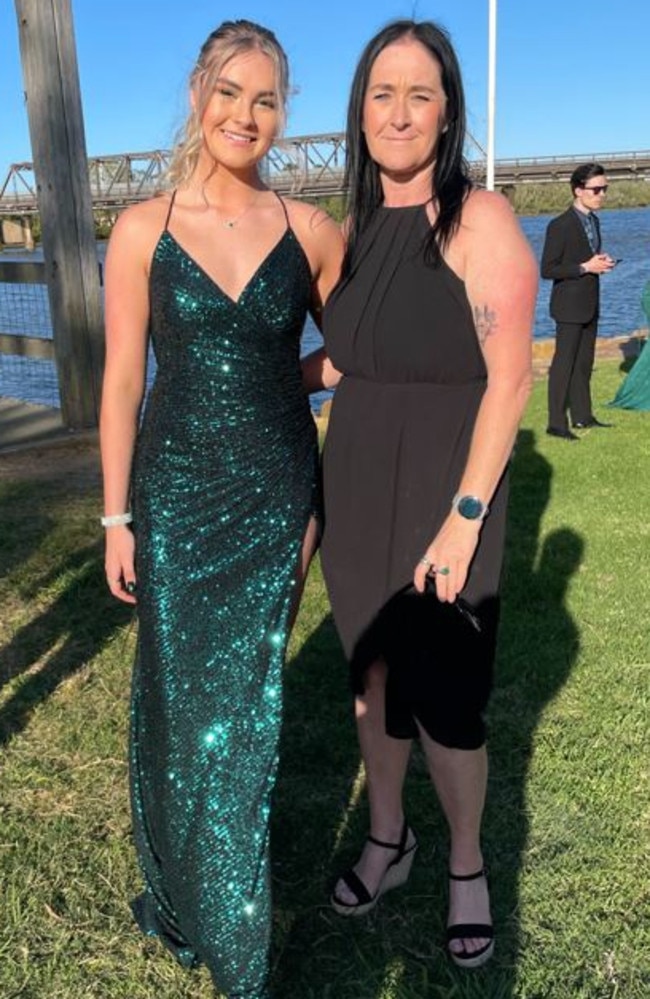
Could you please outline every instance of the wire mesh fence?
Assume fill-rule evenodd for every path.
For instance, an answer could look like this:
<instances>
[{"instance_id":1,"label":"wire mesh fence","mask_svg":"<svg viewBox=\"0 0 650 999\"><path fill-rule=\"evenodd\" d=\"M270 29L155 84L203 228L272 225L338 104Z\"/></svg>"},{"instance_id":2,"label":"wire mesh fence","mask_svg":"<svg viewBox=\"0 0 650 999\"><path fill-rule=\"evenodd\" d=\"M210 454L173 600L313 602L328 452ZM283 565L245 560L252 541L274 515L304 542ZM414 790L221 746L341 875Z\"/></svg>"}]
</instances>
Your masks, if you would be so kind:
<instances>
[{"instance_id":1,"label":"wire mesh fence","mask_svg":"<svg viewBox=\"0 0 650 999\"><path fill-rule=\"evenodd\" d=\"M53 361L23 357L19 356L0 354L0 397L22 400L29 403L59 408L61 404L56 369Z\"/></svg>"},{"instance_id":2,"label":"wire mesh fence","mask_svg":"<svg viewBox=\"0 0 650 999\"><path fill-rule=\"evenodd\" d=\"M59 388L55 365L52 360L23 355L19 352L21 343L17 338L15 348L11 342L13 337L27 337L35 339L52 340L52 324L47 289L43 283L1 280L0 285L0 331L3 335L3 348L0 352L0 396L60 408Z\"/></svg>"}]
</instances>

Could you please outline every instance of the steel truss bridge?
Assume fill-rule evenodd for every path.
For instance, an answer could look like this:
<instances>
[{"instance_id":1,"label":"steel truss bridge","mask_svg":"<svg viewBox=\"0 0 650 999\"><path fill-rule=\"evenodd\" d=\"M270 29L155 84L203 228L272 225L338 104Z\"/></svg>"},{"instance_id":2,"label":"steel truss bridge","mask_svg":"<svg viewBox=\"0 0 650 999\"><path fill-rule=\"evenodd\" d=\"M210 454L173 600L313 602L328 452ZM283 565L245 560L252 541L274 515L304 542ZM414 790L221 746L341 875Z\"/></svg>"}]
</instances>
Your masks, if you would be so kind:
<instances>
[{"instance_id":1,"label":"steel truss bridge","mask_svg":"<svg viewBox=\"0 0 650 999\"><path fill-rule=\"evenodd\" d=\"M273 146L263 164L262 172L266 182L280 193L299 198L325 197L342 193L345 156L345 136L342 132L284 138ZM117 211L130 204L149 198L165 187L165 176L171 157L170 149L92 157L88 162L93 209ZM592 161L601 162L611 180L636 178L650 181L650 151L497 160L495 164L495 182L500 187L517 184L567 181L578 163ZM0 189L0 217L29 216L38 213L37 187L32 162L12 164ZM486 153L470 135L466 152L474 178L480 183L485 179Z\"/></svg>"}]
</instances>

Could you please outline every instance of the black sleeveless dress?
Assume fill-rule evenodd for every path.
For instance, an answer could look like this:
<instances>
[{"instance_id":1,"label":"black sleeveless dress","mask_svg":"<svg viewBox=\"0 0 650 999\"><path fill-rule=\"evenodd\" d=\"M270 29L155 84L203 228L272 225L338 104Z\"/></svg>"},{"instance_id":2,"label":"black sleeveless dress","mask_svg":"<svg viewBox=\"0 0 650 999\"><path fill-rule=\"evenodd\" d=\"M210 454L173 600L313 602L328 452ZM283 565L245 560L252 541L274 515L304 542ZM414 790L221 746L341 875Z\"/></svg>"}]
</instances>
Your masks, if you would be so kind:
<instances>
[{"instance_id":1,"label":"black sleeveless dress","mask_svg":"<svg viewBox=\"0 0 650 999\"><path fill-rule=\"evenodd\" d=\"M416 564L446 518L463 472L487 376L463 282L443 263L434 269L424 261L423 245L430 226L425 206L377 210L362 240L349 274L328 300L324 317L325 346L334 365L345 374L335 393L324 451L325 525L321 558L337 628L351 665L355 691L363 690L363 669L379 656L388 661L387 730L397 738L417 735L416 718L433 739L456 748L477 748L485 740L483 713L491 686L505 522L506 484L505 475L492 499L462 597L470 609L473 620L433 598L417 602L415 618L395 616L395 596L410 584Z\"/></svg>"},{"instance_id":2,"label":"black sleeveless dress","mask_svg":"<svg viewBox=\"0 0 650 999\"><path fill-rule=\"evenodd\" d=\"M300 340L311 296L311 268L287 220L287 229L235 301L223 292L165 228L154 253L150 276L151 334L158 367L137 443L133 472L133 502L138 584L138 649L133 681L131 740L131 784L134 833L146 890L133 907L143 931L160 937L183 964L206 963L218 988L230 996L266 999L271 909L268 844L270 797L275 780L282 709L282 671L300 547L313 508L318 461L315 426L302 384L299 356Z\"/></svg>"}]
</instances>

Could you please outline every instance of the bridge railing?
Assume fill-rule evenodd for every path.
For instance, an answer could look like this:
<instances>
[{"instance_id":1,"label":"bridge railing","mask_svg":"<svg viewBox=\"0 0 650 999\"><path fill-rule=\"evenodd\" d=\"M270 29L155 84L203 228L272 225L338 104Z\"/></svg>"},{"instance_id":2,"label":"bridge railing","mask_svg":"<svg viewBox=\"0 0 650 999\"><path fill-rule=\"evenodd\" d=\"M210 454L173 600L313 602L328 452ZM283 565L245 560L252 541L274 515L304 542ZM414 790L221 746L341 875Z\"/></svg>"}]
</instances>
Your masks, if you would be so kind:
<instances>
[{"instance_id":1,"label":"bridge railing","mask_svg":"<svg viewBox=\"0 0 650 999\"><path fill-rule=\"evenodd\" d=\"M299 197L334 194L343 192L345 157L345 135L340 132L282 138L273 145L262 165L262 173L266 181L279 192ZM89 157L88 164L92 200L94 208L116 208L150 197L165 184L165 177L172 155L170 149ZM33 163L25 162L12 165L0 189L0 215L33 214L39 209ZM468 141L468 152L475 156L479 145L470 137Z\"/></svg>"},{"instance_id":2,"label":"bridge railing","mask_svg":"<svg viewBox=\"0 0 650 999\"><path fill-rule=\"evenodd\" d=\"M317 135L287 137L274 144L262 165L262 173L268 183L281 193L299 197L337 194L343 192L345 155L345 135L341 133L324 133ZM163 187L172 154L169 149L91 157L88 162L92 201L95 208L116 209L152 196ZM567 180L577 163L592 160L601 162L614 179L637 176L650 177L650 151L513 158L496 160L495 179L501 184ZM12 164L0 189L0 216L35 214L38 210L38 199L32 162ZM484 177L486 166L484 152L472 136L468 136L466 152L472 172L477 179Z\"/></svg>"},{"instance_id":3,"label":"bridge railing","mask_svg":"<svg viewBox=\"0 0 650 999\"><path fill-rule=\"evenodd\" d=\"M626 163L635 163L646 166L650 163L650 151L619 153L598 153L575 155L570 156L564 155L560 156L556 155L525 158L521 157L499 159L496 165L502 168L538 166L545 167L558 165L559 166L575 167L578 163L597 162L604 165L617 162Z\"/></svg>"}]
</instances>

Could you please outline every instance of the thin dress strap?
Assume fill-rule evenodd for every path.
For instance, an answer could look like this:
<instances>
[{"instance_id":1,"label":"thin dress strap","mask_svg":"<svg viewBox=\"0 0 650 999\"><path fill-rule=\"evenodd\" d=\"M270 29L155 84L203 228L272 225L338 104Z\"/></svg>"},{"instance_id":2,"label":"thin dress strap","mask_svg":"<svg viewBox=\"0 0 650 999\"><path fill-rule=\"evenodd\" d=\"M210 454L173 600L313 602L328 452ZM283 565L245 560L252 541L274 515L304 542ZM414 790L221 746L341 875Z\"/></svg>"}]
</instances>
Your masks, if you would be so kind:
<instances>
[{"instance_id":1,"label":"thin dress strap","mask_svg":"<svg viewBox=\"0 0 650 999\"><path fill-rule=\"evenodd\" d=\"M287 209L284 201L282 197L276 192L274 192L280 203L282 207L284 213L287 226L287 229L292 230L291 224L289 218Z\"/></svg>"},{"instance_id":2,"label":"thin dress strap","mask_svg":"<svg viewBox=\"0 0 650 999\"><path fill-rule=\"evenodd\" d=\"M164 225L163 231L167 231L177 192L177 189L174 189L171 195L170 202L167 214Z\"/></svg>"}]
</instances>

